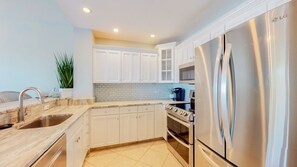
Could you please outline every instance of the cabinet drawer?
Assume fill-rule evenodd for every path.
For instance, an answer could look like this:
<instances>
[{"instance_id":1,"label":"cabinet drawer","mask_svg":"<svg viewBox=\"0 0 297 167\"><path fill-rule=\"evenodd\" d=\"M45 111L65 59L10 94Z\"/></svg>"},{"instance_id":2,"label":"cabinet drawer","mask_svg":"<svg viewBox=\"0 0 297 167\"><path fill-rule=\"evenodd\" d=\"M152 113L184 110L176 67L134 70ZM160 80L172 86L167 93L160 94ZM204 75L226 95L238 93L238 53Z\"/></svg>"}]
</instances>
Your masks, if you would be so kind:
<instances>
[{"instance_id":1,"label":"cabinet drawer","mask_svg":"<svg viewBox=\"0 0 297 167\"><path fill-rule=\"evenodd\" d=\"M138 112L143 112L154 111L155 109L154 105L145 105L143 106L138 106Z\"/></svg>"},{"instance_id":2,"label":"cabinet drawer","mask_svg":"<svg viewBox=\"0 0 297 167\"><path fill-rule=\"evenodd\" d=\"M117 107L115 108L104 108L96 109L92 109L91 114L93 116L109 115L119 114L119 108Z\"/></svg>"},{"instance_id":3,"label":"cabinet drawer","mask_svg":"<svg viewBox=\"0 0 297 167\"><path fill-rule=\"evenodd\" d=\"M120 110L120 114L133 113L137 113L138 109L137 111L137 106L129 106L127 107L121 107Z\"/></svg>"}]
</instances>

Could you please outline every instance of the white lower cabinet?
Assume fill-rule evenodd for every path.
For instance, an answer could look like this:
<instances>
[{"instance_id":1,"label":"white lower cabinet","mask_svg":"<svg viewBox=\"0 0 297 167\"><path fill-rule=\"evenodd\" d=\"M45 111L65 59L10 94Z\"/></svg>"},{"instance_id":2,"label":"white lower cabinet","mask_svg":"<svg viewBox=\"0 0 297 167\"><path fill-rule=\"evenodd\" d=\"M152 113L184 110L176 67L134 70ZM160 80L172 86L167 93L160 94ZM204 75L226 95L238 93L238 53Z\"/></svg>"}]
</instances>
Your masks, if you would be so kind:
<instances>
[{"instance_id":1,"label":"white lower cabinet","mask_svg":"<svg viewBox=\"0 0 297 167\"><path fill-rule=\"evenodd\" d=\"M164 110L163 105L142 105L138 106L133 106L109 108L101 109L92 109L90 116L90 134L91 148L101 147L105 146L114 145L121 143L126 143L139 141L151 139L158 137L163 137L165 129Z\"/></svg>"},{"instance_id":2,"label":"white lower cabinet","mask_svg":"<svg viewBox=\"0 0 297 167\"><path fill-rule=\"evenodd\" d=\"M107 116L107 127L106 125L107 133L107 140L106 145L110 145L119 144L119 115L110 115L112 116Z\"/></svg>"},{"instance_id":3,"label":"white lower cabinet","mask_svg":"<svg viewBox=\"0 0 297 167\"><path fill-rule=\"evenodd\" d=\"M121 114L120 117L120 143L126 143L130 142L137 141L137 123L138 117L137 113L132 113L134 114Z\"/></svg>"},{"instance_id":4,"label":"white lower cabinet","mask_svg":"<svg viewBox=\"0 0 297 167\"><path fill-rule=\"evenodd\" d=\"M66 147L67 151L67 167L78 167L82 166L85 157L88 149L88 142L86 142L88 136L86 133L86 129L87 121L86 123L83 115L82 117L77 120L66 132L66 137L67 143Z\"/></svg>"},{"instance_id":5,"label":"white lower cabinet","mask_svg":"<svg viewBox=\"0 0 297 167\"><path fill-rule=\"evenodd\" d=\"M148 112L138 113L138 141L150 139L154 138L154 129L155 131L154 124L154 111L152 111Z\"/></svg>"},{"instance_id":6,"label":"white lower cabinet","mask_svg":"<svg viewBox=\"0 0 297 167\"><path fill-rule=\"evenodd\" d=\"M83 137L83 145L84 155L86 155L90 147L90 142L89 144L90 139L89 126L89 110L88 112L84 114L83 119L84 117Z\"/></svg>"},{"instance_id":7,"label":"white lower cabinet","mask_svg":"<svg viewBox=\"0 0 297 167\"><path fill-rule=\"evenodd\" d=\"M92 116L91 121L91 146L92 148L97 147L112 145L120 143L119 142L119 115L110 115L106 116Z\"/></svg>"},{"instance_id":8,"label":"white lower cabinet","mask_svg":"<svg viewBox=\"0 0 297 167\"><path fill-rule=\"evenodd\" d=\"M167 127L166 112L164 105L155 105L155 138L158 138L163 137L166 141L167 136L166 127Z\"/></svg>"}]
</instances>

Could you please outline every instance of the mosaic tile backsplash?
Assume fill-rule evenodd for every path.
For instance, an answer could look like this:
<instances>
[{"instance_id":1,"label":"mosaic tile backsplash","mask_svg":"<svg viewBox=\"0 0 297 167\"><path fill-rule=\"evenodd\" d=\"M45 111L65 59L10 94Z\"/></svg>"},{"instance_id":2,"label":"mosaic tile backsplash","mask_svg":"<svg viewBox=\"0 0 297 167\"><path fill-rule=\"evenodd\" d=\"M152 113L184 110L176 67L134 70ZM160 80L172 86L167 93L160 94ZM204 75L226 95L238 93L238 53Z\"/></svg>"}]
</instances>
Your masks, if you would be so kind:
<instances>
[{"instance_id":1,"label":"mosaic tile backsplash","mask_svg":"<svg viewBox=\"0 0 297 167\"><path fill-rule=\"evenodd\" d=\"M170 97L171 90L174 86L174 84L156 84L134 83L122 83L118 84L114 83L116 84L95 84L94 87L94 92L96 99L97 102L106 101L117 101L138 100L150 100L169 99Z\"/></svg>"}]
</instances>

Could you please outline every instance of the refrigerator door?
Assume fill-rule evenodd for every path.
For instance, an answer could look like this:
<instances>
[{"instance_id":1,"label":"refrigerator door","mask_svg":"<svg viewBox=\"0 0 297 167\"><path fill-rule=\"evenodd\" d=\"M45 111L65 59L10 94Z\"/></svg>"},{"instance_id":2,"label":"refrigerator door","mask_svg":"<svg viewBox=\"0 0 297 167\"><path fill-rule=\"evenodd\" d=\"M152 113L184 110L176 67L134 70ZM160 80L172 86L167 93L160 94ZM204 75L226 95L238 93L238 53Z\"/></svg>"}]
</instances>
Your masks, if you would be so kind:
<instances>
[{"instance_id":1,"label":"refrigerator door","mask_svg":"<svg viewBox=\"0 0 297 167\"><path fill-rule=\"evenodd\" d=\"M266 166L277 166L282 167L286 166L290 167L297 166L297 111L297 44L297 4L297 0L293 1L273 10L269 11L269 27L271 35L270 44L272 77L271 75L271 109L269 125L269 141L268 145Z\"/></svg>"},{"instance_id":2,"label":"refrigerator door","mask_svg":"<svg viewBox=\"0 0 297 167\"><path fill-rule=\"evenodd\" d=\"M217 154L205 146L205 145L198 141L196 141L195 148L196 157L195 160L195 166L198 167L232 167L235 165L233 165Z\"/></svg>"},{"instance_id":3,"label":"refrigerator door","mask_svg":"<svg viewBox=\"0 0 297 167\"><path fill-rule=\"evenodd\" d=\"M226 143L226 158L236 165L241 167L260 166L265 166L267 138L268 130L269 105L270 93L269 95L270 83L270 77L269 62L270 60L268 42L269 38L269 34L267 24L267 14L264 14L241 25L226 33L225 39L226 47L223 63L221 86L221 102L223 126Z\"/></svg>"},{"instance_id":4,"label":"refrigerator door","mask_svg":"<svg viewBox=\"0 0 297 167\"><path fill-rule=\"evenodd\" d=\"M220 109L219 90L221 71L222 58L224 46L224 35L212 40L211 41L196 48L195 53L195 77L196 81L195 83L196 89L199 93L196 94L195 103L195 134L197 139L206 145L219 154L224 157L224 141L221 123L220 114Z\"/></svg>"}]
</instances>

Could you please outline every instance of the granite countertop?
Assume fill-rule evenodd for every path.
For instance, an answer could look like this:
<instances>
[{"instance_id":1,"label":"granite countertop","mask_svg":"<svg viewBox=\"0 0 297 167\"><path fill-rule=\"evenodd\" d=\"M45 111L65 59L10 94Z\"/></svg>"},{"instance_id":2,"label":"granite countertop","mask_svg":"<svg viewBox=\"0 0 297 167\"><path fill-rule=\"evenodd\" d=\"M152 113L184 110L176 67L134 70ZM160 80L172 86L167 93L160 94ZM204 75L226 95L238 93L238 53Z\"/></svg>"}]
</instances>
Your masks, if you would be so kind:
<instances>
[{"instance_id":1,"label":"granite countertop","mask_svg":"<svg viewBox=\"0 0 297 167\"><path fill-rule=\"evenodd\" d=\"M120 107L129 106L146 105L164 104L175 104L188 103L184 101L180 101L164 100L140 100L138 101L121 101L103 102L97 102L92 105L93 108L97 108L112 107Z\"/></svg>"},{"instance_id":2,"label":"granite countertop","mask_svg":"<svg viewBox=\"0 0 297 167\"><path fill-rule=\"evenodd\" d=\"M92 108L116 107L127 106L143 105L164 104L171 104L186 103L184 102L178 102L170 100L145 100L141 101L132 101L110 102L98 102L91 105L62 106L52 108L46 111L38 116L43 116L55 114L74 114L64 122L58 125L50 127L39 128L31 129L22 129L20 130L16 128L30 122L37 118L33 118L29 120L25 120L26 122L14 125L14 127L0 131L0 166L30 166L61 136L62 136L71 125L87 111Z\"/></svg>"}]
</instances>

